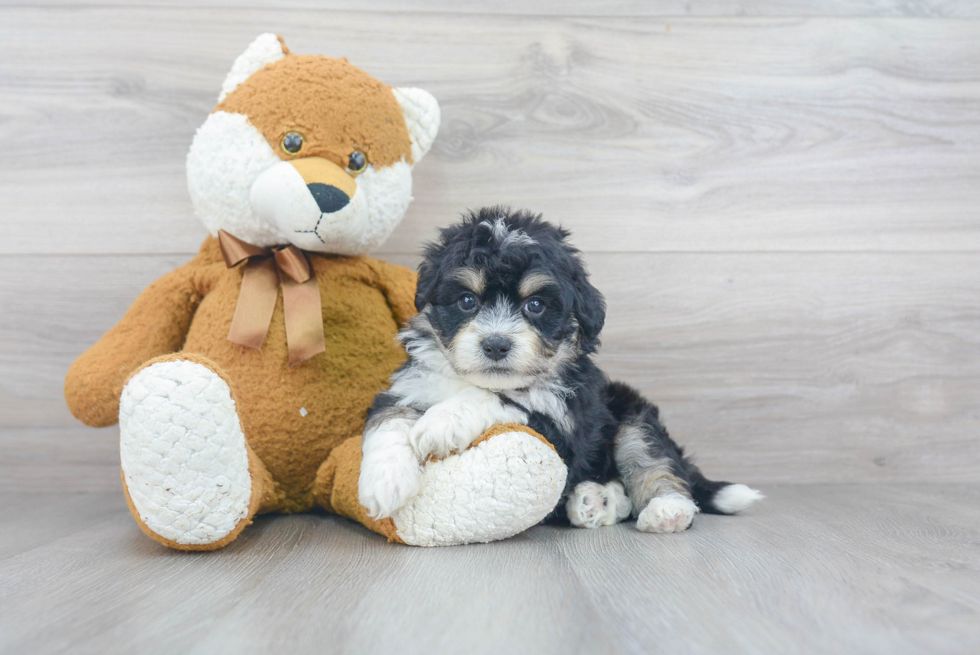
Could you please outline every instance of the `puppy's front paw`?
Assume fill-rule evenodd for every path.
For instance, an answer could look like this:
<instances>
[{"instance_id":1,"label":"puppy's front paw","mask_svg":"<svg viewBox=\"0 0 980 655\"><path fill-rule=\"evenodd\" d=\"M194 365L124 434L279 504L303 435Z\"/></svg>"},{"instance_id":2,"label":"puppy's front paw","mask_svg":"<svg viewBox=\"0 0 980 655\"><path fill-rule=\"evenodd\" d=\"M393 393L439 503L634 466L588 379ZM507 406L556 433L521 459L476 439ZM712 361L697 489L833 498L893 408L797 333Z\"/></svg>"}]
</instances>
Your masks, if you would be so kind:
<instances>
[{"instance_id":1,"label":"puppy's front paw","mask_svg":"<svg viewBox=\"0 0 980 655\"><path fill-rule=\"evenodd\" d=\"M593 482L583 482L578 484L569 496L566 505L566 511L570 522L574 527L593 528L600 527L602 520L603 501L601 493L603 485Z\"/></svg>"},{"instance_id":2,"label":"puppy's front paw","mask_svg":"<svg viewBox=\"0 0 980 655\"><path fill-rule=\"evenodd\" d=\"M680 532L685 530L691 525L694 516L699 510L696 504L690 499L681 494L675 492L651 499L646 508L641 511L637 519L637 528L642 532L665 533Z\"/></svg>"},{"instance_id":3,"label":"puppy's front paw","mask_svg":"<svg viewBox=\"0 0 980 655\"><path fill-rule=\"evenodd\" d=\"M423 415L413 426L409 434L409 441L419 460L424 460L431 456L441 459L447 457L451 452L463 452L478 435L473 435L466 425L466 421L452 412L436 408L432 408Z\"/></svg>"},{"instance_id":4,"label":"puppy's front paw","mask_svg":"<svg viewBox=\"0 0 980 655\"><path fill-rule=\"evenodd\" d=\"M619 481L613 481L606 485L602 485L594 482L583 482L578 484L570 495L566 503L566 511L570 522L574 527L593 528L617 523L628 517L631 511L631 504L623 486Z\"/></svg>"},{"instance_id":5,"label":"puppy's front paw","mask_svg":"<svg viewBox=\"0 0 980 655\"><path fill-rule=\"evenodd\" d=\"M358 498L361 505L365 507L372 518L379 519L389 517L419 493L421 486L421 470L417 461L411 452L406 448L399 448L364 455L362 462L358 484Z\"/></svg>"}]
</instances>

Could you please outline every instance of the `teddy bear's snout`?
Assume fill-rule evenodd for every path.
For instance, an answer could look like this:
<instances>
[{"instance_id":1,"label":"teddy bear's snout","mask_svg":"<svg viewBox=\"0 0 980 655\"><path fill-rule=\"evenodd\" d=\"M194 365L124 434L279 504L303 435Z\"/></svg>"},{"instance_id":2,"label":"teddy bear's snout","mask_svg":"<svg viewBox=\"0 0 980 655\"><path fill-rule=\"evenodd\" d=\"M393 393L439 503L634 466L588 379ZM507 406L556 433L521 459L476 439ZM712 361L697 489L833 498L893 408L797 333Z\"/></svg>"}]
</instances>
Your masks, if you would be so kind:
<instances>
[{"instance_id":1,"label":"teddy bear's snout","mask_svg":"<svg viewBox=\"0 0 980 655\"><path fill-rule=\"evenodd\" d=\"M357 185L352 176L339 166L325 158L317 157L307 157L289 161L296 171L302 178L314 200L322 213L334 213L346 207L357 189Z\"/></svg>"},{"instance_id":2,"label":"teddy bear's snout","mask_svg":"<svg viewBox=\"0 0 980 655\"><path fill-rule=\"evenodd\" d=\"M326 233L331 230L335 236L340 236L346 223L334 224L327 217L350 219L364 209L365 197L357 182L347 171L328 159L317 157L307 157L293 160L282 161L261 173L252 185L250 202L257 215L287 235L306 235L286 238L304 240L301 246L314 249L327 246Z\"/></svg>"}]
</instances>

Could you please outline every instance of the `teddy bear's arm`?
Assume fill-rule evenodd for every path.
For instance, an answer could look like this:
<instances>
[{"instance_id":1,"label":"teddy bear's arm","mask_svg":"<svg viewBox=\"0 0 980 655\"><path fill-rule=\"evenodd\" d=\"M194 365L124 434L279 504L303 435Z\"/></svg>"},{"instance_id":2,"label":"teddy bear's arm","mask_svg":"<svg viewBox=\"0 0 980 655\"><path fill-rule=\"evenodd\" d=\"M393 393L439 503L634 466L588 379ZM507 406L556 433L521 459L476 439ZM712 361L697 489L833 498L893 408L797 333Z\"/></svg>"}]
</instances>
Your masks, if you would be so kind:
<instances>
[{"instance_id":1,"label":"teddy bear's arm","mask_svg":"<svg viewBox=\"0 0 980 655\"><path fill-rule=\"evenodd\" d=\"M378 287L384 294L395 318L400 328L404 326L417 312L415 306L415 297L417 281L416 273L405 267L375 260Z\"/></svg>"},{"instance_id":2,"label":"teddy bear's arm","mask_svg":"<svg viewBox=\"0 0 980 655\"><path fill-rule=\"evenodd\" d=\"M123 387L129 376L145 362L154 357L178 351L183 345L191 320L201 298L193 282L192 265L188 264L158 279L142 292L120 321L75 361L68 371L65 381L65 398L72 414L86 424L95 427L107 427L118 421L119 400Z\"/></svg>"}]
</instances>

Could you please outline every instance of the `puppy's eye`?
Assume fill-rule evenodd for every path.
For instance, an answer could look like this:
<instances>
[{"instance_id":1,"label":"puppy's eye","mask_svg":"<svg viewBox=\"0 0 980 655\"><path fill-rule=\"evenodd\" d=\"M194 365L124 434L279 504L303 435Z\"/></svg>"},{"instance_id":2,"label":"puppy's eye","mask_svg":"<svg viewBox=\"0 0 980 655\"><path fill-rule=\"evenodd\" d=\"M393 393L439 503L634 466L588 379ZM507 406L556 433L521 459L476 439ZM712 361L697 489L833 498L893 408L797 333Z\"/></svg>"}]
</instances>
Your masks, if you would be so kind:
<instances>
[{"instance_id":1,"label":"puppy's eye","mask_svg":"<svg viewBox=\"0 0 980 655\"><path fill-rule=\"evenodd\" d=\"M280 144L282 149L289 154L296 154L301 150L304 141L303 136L296 132L289 132L283 136Z\"/></svg>"},{"instance_id":2,"label":"puppy's eye","mask_svg":"<svg viewBox=\"0 0 980 655\"><path fill-rule=\"evenodd\" d=\"M531 298L524 304L524 310L531 315L537 316L543 313L545 309L545 304L540 298Z\"/></svg>"},{"instance_id":3,"label":"puppy's eye","mask_svg":"<svg viewBox=\"0 0 980 655\"><path fill-rule=\"evenodd\" d=\"M478 301L474 295L470 293L464 293L459 298L457 302L460 309L467 312L472 311L478 306Z\"/></svg>"},{"instance_id":4,"label":"puppy's eye","mask_svg":"<svg viewBox=\"0 0 980 655\"><path fill-rule=\"evenodd\" d=\"M350 155L347 168L349 172L357 174L364 171L367 166L367 158L361 151L355 151Z\"/></svg>"}]
</instances>

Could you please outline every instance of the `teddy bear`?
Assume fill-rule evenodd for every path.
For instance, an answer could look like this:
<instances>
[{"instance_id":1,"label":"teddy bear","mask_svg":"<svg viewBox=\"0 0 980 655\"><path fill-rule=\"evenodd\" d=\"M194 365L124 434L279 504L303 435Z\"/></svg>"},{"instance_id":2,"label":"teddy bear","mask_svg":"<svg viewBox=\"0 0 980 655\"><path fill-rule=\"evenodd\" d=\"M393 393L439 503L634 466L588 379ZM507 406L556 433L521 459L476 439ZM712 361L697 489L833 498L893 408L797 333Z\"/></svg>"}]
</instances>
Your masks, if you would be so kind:
<instances>
[{"instance_id":1,"label":"teddy bear","mask_svg":"<svg viewBox=\"0 0 980 655\"><path fill-rule=\"evenodd\" d=\"M128 506L142 530L158 542L179 550L214 550L230 544L258 513L321 510L350 518L395 542L422 546L458 544L507 538L542 520L556 505L565 483L566 468L548 441L522 425L495 425L468 449L438 461L420 462L424 479L420 493L392 517L375 521L357 501L361 433L368 407L407 356L394 337L415 311L415 273L366 255L392 234L411 201L413 168L433 145L440 119L439 103L424 89L389 87L343 59L293 54L276 34L262 34L236 60L222 86L217 105L195 135L187 158L187 182L195 213L210 232L194 259L152 283L113 328L74 362L65 379L65 396L72 414L91 427L119 423L121 475Z\"/></svg>"}]
</instances>

